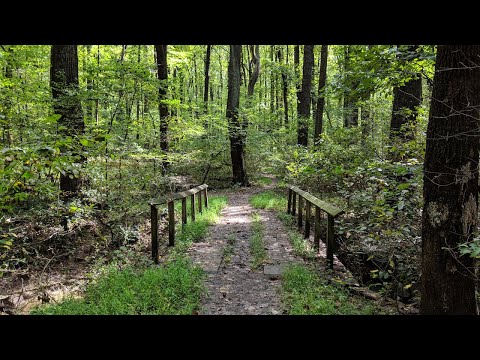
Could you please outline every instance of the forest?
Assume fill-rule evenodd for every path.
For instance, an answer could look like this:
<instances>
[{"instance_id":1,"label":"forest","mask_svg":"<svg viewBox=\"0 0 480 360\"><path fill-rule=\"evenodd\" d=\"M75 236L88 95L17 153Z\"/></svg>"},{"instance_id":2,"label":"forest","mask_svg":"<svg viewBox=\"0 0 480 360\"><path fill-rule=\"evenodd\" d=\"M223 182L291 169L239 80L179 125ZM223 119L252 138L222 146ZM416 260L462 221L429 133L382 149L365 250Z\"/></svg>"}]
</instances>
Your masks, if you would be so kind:
<instances>
[{"instance_id":1,"label":"forest","mask_svg":"<svg viewBox=\"0 0 480 360\"><path fill-rule=\"evenodd\" d=\"M478 315L480 303L478 261L480 254L478 214L480 127L480 45L188 45L0 45L0 314L65 315L282 315L417 315L445 314Z\"/></svg>"}]
</instances>

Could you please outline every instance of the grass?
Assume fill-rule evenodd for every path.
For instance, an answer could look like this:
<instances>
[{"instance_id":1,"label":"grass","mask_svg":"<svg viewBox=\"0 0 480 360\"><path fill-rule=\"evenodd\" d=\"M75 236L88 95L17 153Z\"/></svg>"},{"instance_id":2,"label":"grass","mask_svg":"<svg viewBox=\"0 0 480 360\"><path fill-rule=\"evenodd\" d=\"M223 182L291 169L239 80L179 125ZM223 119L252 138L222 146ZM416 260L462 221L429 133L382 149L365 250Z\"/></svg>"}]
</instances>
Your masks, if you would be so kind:
<instances>
[{"instance_id":1,"label":"grass","mask_svg":"<svg viewBox=\"0 0 480 360\"><path fill-rule=\"evenodd\" d=\"M235 234L229 234L227 238L227 245L224 247L223 252L223 261L227 264L229 264L231 262L231 258L234 252L235 236Z\"/></svg>"},{"instance_id":2,"label":"grass","mask_svg":"<svg viewBox=\"0 0 480 360\"><path fill-rule=\"evenodd\" d=\"M69 298L61 303L39 307L33 310L30 314L47 315L137 315L154 314L158 315L171 314L191 314L199 309L201 296L205 292L204 279L204 273L201 268L193 266L190 260L184 257L178 257L160 267L149 267L141 269L137 269L131 266L120 270L112 265L106 273L87 286L84 298L80 299Z\"/></svg>"},{"instance_id":3,"label":"grass","mask_svg":"<svg viewBox=\"0 0 480 360\"><path fill-rule=\"evenodd\" d=\"M255 212L252 216L252 224L251 226L252 230L252 234L250 238L250 252L252 256L252 269L259 269L263 265L267 258L267 254L264 243L263 239L264 227L261 221L261 217Z\"/></svg>"},{"instance_id":4,"label":"grass","mask_svg":"<svg viewBox=\"0 0 480 360\"><path fill-rule=\"evenodd\" d=\"M296 230L296 218L284 212L280 212L276 215L282 222L286 227L289 239L292 244L293 248L295 254L304 258L311 260L315 258L315 251L313 248L312 244L305 239L300 232Z\"/></svg>"},{"instance_id":5,"label":"grass","mask_svg":"<svg viewBox=\"0 0 480 360\"><path fill-rule=\"evenodd\" d=\"M189 217L187 223L181 231L181 224L179 225L177 238L179 243L187 243L189 244L202 241L207 234L209 225L211 225L217 222L220 216L220 212L227 203L227 196L213 196L209 198L209 204L208 208L203 208L203 213L196 213L196 218L193 223ZM179 202L179 208L178 210L181 214L181 202Z\"/></svg>"},{"instance_id":6,"label":"grass","mask_svg":"<svg viewBox=\"0 0 480 360\"><path fill-rule=\"evenodd\" d=\"M282 196L274 191L266 191L253 195L249 200L251 205L255 208L265 209L269 210L286 211L287 207L287 200L286 196Z\"/></svg>"},{"instance_id":7,"label":"grass","mask_svg":"<svg viewBox=\"0 0 480 360\"><path fill-rule=\"evenodd\" d=\"M282 300L289 315L373 315L380 311L366 300L356 297L350 295L347 290L339 285L333 283L329 284L324 280L315 272L303 265L294 264L296 265L289 265L284 271L281 290Z\"/></svg>"},{"instance_id":8,"label":"grass","mask_svg":"<svg viewBox=\"0 0 480 360\"><path fill-rule=\"evenodd\" d=\"M268 185L272 184L272 179L268 177L260 177L255 181L257 184L265 186Z\"/></svg>"}]
</instances>

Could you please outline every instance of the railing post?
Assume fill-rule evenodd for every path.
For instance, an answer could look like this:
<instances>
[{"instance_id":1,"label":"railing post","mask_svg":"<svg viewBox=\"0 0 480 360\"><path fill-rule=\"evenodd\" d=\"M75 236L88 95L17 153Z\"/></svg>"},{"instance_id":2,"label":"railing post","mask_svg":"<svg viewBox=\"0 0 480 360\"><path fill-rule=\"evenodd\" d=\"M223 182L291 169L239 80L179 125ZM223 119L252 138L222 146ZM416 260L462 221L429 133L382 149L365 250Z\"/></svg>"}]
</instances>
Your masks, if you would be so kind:
<instances>
[{"instance_id":1,"label":"railing post","mask_svg":"<svg viewBox=\"0 0 480 360\"><path fill-rule=\"evenodd\" d=\"M334 240L334 217L329 214L328 213L327 222L327 259L328 265L330 269L333 269L333 254L335 245Z\"/></svg>"},{"instance_id":2,"label":"railing post","mask_svg":"<svg viewBox=\"0 0 480 360\"><path fill-rule=\"evenodd\" d=\"M310 225L311 219L311 205L310 201L306 200L306 208L305 225L305 229L304 238L308 239L310 235L310 229L311 223Z\"/></svg>"},{"instance_id":3,"label":"railing post","mask_svg":"<svg viewBox=\"0 0 480 360\"><path fill-rule=\"evenodd\" d=\"M288 201L287 210L287 214L290 214L291 212L292 193L292 189L288 189Z\"/></svg>"},{"instance_id":4,"label":"railing post","mask_svg":"<svg viewBox=\"0 0 480 360\"><path fill-rule=\"evenodd\" d=\"M320 208L317 206L315 206L315 216L314 235L314 248L317 253L319 249L320 235Z\"/></svg>"},{"instance_id":5,"label":"railing post","mask_svg":"<svg viewBox=\"0 0 480 360\"><path fill-rule=\"evenodd\" d=\"M191 197L191 216L192 222L195 221L195 194L192 194Z\"/></svg>"},{"instance_id":6,"label":"railing post","mask_svg":"<svg viewBox=\"0 0 480 360\"><path fill-rule=\"evenodd\" d=\"M152 257L155 264L158 264L159 259L158 258L158 210L156 206L156 205L151 204L151 233L152 253Z\"/></svg>"},{"instance_id":7,"label":"railing post","mask_svg":"<svg viewBox=\"0 0 480 360\"><path fill-rule=\"evenodd\" d=\"M198 194L198 203L199 213L202 213L202 191L200 191L196 194Z\"/></svg>"},{"instance_id":8,"label":"railing post","mask_svg":"<svg viewBox=\"0 0 480 360\"><path fill-rule=\"evenodd\" d=\"M204 191L205 192L204 195L204 200L205 208L208 208L208 199L207 190L207 186Z\"/></svg>"},{"instance_id":9,"label":"railing post","mask_svg":"<svg viewBox=\"0 0 480 360\"><path fill-rule=\"evenodd\" d=\"M301 229L303 225L303 197L299 195L298 198L298 220L297 224L299 229Z\"/></svg>"},{"instance_id":10,"label":"railing post","mask_svg":"<svg viewBox=\"0 0 480 360\"><path fill-rule=\"evenodd\" d=\"M182 198L182 231L187 223L187 206L186 197Z\"/></svg>"},{"instance_id":11,"label":"railing post","mask_svg":"<svg viewBox=\"0 0 480 360\"><path fill-rule=\"evenodd\" d=\"M175 201L172 200L168 201L168 208L169 228L169 241L168 245L170 246L174 246L175 238L175 229L174 210L174 202Z\"/></svg>"},{"instance_id":12,"label":"railing post","mask_svg":"<svg viewBox=\"0 0 480 360\"><path fill-rule=\"evenodd\" d=\"M296 195L297 195L295 191L293 191L293 196L292 207L292 211L291 213L294 217L296 213Z\"/></svg>"}]
</instances>

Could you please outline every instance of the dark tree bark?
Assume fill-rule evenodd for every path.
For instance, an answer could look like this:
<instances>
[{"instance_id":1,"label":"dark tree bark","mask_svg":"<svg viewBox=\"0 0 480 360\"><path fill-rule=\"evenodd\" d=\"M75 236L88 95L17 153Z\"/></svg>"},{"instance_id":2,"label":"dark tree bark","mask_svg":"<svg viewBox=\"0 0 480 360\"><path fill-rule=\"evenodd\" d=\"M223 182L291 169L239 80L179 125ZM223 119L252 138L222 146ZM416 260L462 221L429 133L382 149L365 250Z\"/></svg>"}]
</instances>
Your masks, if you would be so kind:
<instances>
[{"instance_id":1,"label":"dark tree bark","mask_svg":"<svg viewBox=\"0 0 480 360\"><path fill-rule=\"evenodd\" d=\"M479 138L480 80L480 46L464 45L438 46L433 89L427 134L427 140L424 167L424 198L422 238L422 283L420 312L424 314L476 314L474 270L472 258L466 256L459 256L458 245L471 241L477 226L478 200L478 164L480 144Z\"/></svg>"},{"instance_id":2,"label":"dark tree bark","mask_svg":"<svg viewBox=\"0 0 480 360\"><path fill-rule=\"evenodd\" d=\"M159 87L159 105L160 127L160 148L164 153L164 157L162 164L163 171L166 172L168 168L168 163L167 156L169 144L168 143L168 106L164 100L167 100L168 78L167 55L167 45L155 45L157 64L158 72L157 70L157 75L160 82Z\"/></svg>"},{"instance_id":3,"label":"dark tree bark","mask_svg":"<svg viewBox=\"0 0 480 360\"><path fill-rule=\"evenodd\" d=\"M393 92L394 96L391 121L390 138L394 138L413 139L414 133L411 128L416 123L416 119L418 114L417 107L421 105L422 101L422 82L421 73L416 73L414 78L408 81L403 85L394 88ZM415 52L418 48L418 45L410 45L408 48L408 53L414 56L408 57L411 59L415 58Z\"/></svg>"},{"instance_id":4,"label":"dark tree bark","mask_svg":"<svg viewBox=\"0 0 480 360\"><path fill-rule=\"evenodd\" d=\"M282 63L283 59L282 47L280 45L277 49L277 57L282 70L281 73L282 81L283 99L284 107L285 125L287 125L289 121L288 112L288 86L287 75Z\"/></svg>"},{"instance_id":5,"label":"dark tree bark","mask_svg":"<svg viewBox=\"0 0 480 360\"><path fill-rule=\"evenodd\" d=\"M233 183L242 186L249 186L245 165L244 152L244 137L242 127L240 123L239 115L240 85L241 61L242 45L230 45L230 55L228 69L228 92L226 116L228 120L228 127L231 150L232 169L233 177Z\"/></svg>"},{"instance_id":6,"label":"dark tree bark","mask_svg":"<svg viewBox=\"0 0 480 360\"><path fill-rule=\"evenodd\" d=\"M205 68L204 66L205 71L204 90L204 98L203 96L204 104L204 108L206 114L208 110L208 105L209 85L209 70L210 66L211 50L212 45L207 45L206 51L205 62ZM212 95L213 97L213 93L212 91Z\"/></svg>"},{"instance_id":7,"label":"dark tree bark","mask_svg":"<svg viewBox=\"0 0 480 360\"><path fill-rule=\"evenodd\" d=\"M323 94L323 90L325 86L326 82L327 71L328 49L328 45L322 45L321 52L319 75L317 106L315 121L314 139L314 143L320 140L320 136L322 132L323 124L323 115L325 102L325 98Z\"/></svg>"},{"instance_id":8,"label":"dark tree bark","mask_svg":"<svg viewBox=\"0 0 480 360\"><path fill-rule=\"evenodd\" d=\"M302 80L302 87L298 107L298 118L297 141L298 145L304 146L308 146L308 122L310 117L311 95L312 75L314 60L313 45L305 45L304 48L303 73Z\"/></svg>"},{"instance_id":9,"label":"dark tree bark","mask_svg":"<svg viewBox=\"0 0 480 360\"><path fill-rule=\"evenodd\" d=\"M50 84L53 98L53 106L55 113L62 115L58 123L66 129L61 131L64 136L71 136L73 140L73 155L78 155L75 150L80 148L78 137L84 133L84 123L81 102L78 92L79 88L78 71L78 57L76 45L52 45L51 50ZM63 193L64 198L68 198L78 195L81 185L81 177L70 172L60 175L60 189ZM76 164L82 163L85 159L81 156ZM61 149L64 154L66 149Z\"/></svg>"},{"instance_id":10,"label":"dark tree bark","mask_svg":"<svg viewBox=\"0 0 480 360\"><path fill-rule=\"evenodd\" d=\"M300 71L300 47L299 45L295 45L294 50L294 68L296 80L296 85L297 105L297 112L298 110L298 105L300 101L301 93ZM299 116L298 113L297 116Z\"/></svg>"}]
</instances>

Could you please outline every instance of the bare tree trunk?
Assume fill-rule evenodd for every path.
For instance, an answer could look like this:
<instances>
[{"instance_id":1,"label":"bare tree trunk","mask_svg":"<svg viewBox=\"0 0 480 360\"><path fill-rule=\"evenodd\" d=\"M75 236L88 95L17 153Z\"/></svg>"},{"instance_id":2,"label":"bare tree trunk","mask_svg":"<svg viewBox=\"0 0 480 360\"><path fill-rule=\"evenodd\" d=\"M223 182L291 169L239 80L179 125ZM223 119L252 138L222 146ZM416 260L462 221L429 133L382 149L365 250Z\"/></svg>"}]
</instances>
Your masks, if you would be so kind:
<instances>
[{"instance_id":1,"label":"bare tree trunk","mask_svg":"<svg viewBox=\"0 0 480 360\"><path fill-rule=\"evenodd\" d=\"M358 125L358 110L357 101L356 97L352 95L349 91L345 91L344 96L344 127L350 127ZM344 76L347 80L347 83L352 83L349 72L350 70L351 54L353 51L353 45L345 45L344 70ZM356 84L351 84L350 88L357 88Z\"/></svg>"},{"instance_id":2,"label":"bare tree trunk","mask_svg":"<svg viewBox=\"0 0 480 360\"><path fill-rule=\"evenodd\" d=\"M317 108L315 120L314 143L316 143L320 140L322 132L323 126L323 115L325 102L325 98L323 92L326 82L327 72L328 50L328 45L322 45L321 51L321 55L319 73L318 93L317 104Z\"/></svg>"},{"instance_id":3,"label":"bare tree trunk","mask_svg":"<svg viewBox=\"0 0 480 360\"><path fill-rule=\"evenodd\" d=\"M61 131L64 136L72 137L73 143L73 155L76 155L76 151L81 147L78 137L84 133L84 124L82 108L80 98L78 93L79 89L78 70L78 57L76 45L52 45L51 50L50 84L52 92L53 102L53 107L56 114L62 115L58 123L66 129ZM64 198L68 198L78 195L81 185L81 176L68 170L65 174L61 174L60 179L60 189L63 193ZM82 155L80 160L72 163L79 165L85 160ZM62 149L62 153L66 153L66 149Z\"/></svg>"},{"instance_id":4,"label":"bare tree trunk","mask_svg":"<svg viewBox=\"0 0 480 360\"><path fill-rule=\"evenodd\" d=\"M204 69L205 69L204 90L204 98L203 96L204 104L204 112L207 113L208 111L208 105L209 85L209 70L210 66L211 50L212 45L207 45L206 50L205 60L205 64ZM213 91L212 93L212 98L213 96ZM213 102L213 97L212 100Z\"/></svg>"},{"instance_id":5,"label":"bare tree trunk","mask_svg":"<svg viewBox=\"0 0 480 360\"><path fill-rule=\"evenodd\" d=\"M304 45L304 58L303 65L302 88L300 95L300 100L298 106L298 126L297 133L298 137L297 141L298 145L304 146L308 146L308 123L310 118L312 74L314 59L313 51L314 47L313 45Z\"/></svg>"},{"instance_id":6,"label":"bare tree trunk","mask_svg":"<svg viewBox=\"0 0 480 360\"><path fill-rule=\"evenodd\" d=\"M283 97L284 109L285 125L287 125L289 121L288 110L288 88L287 75L282 63L283 59L282 48L281 46L278 46L277 51L277 56L279 64L282 66L281 76L282 78L282 83Z\"/></svg>"},{"instance_id":7,"label":"bare tree trunk","mask_svg":"<svg viewBox=\"0 0 480 360\"><path fill-rule=\"evenodd\" d=\"M438 46L433 89L427 134L427 140L424 167L424 205L422 219L422 284L420 310L421 314L476 314L475 287L475 273L473 259L467 255L460 256L459 244L471 242L477 230L479 179L478 163L480 146L479 138L480 134L479 116L480 102L480 46L466 45L454 45L452 46Z\"/></svg>"},{"instance_id":8,"label":"bare tree trunk","mask_svg":"<svg viewBox=\"0 0 480 360\"><path fill-rule=\"evenodd\" d=\"M244 155L244 141L238 111L239 111L240 89L241 60L242 46L240 45L230 45L230 56L228 70L228 92L226 116L228 120L228 127L231 150L232 169L233 177L233 183L242 186L248 186L249 184L246 171Z\"/></svg>"},{"instance_id":9,"label":"bare tree trunk","mask_svg":"<svg viewBox=\"0 0 480 360\"><path fill-rule=\"evenodd\" d=\"M160 147L164 154L163 155L162 165L163 173L166 173L168 166L168 161L167 156L169 144L168 143L168 106L165 101L167 100L168 78L167 55L167 45L155 45L155 48L157 56L157 64L158 70L157 75L160 82L159 87L159 105L160 127Z\"/></svg>"}]
</instances>

